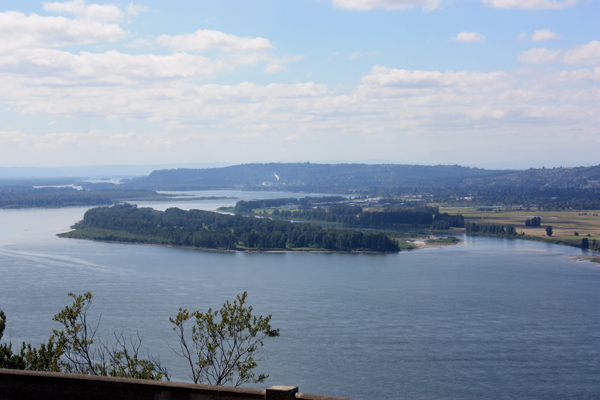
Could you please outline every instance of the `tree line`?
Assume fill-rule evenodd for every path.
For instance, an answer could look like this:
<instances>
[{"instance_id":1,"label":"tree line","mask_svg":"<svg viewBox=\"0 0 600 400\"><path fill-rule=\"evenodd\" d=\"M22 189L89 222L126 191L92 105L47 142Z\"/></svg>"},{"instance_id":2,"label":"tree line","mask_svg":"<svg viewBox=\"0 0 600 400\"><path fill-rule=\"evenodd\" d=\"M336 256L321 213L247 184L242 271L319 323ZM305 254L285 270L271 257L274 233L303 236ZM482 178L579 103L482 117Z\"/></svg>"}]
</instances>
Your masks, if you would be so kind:
<instances>
[{"instance_id":1,"label":"tree line","mask_svg":"<svg viewBox=\"0 0 600 400\"><path fill-rule=\"evenodd\" d=\"M234 215L225 215L213 212L194 210L185 211L177 208L170 208L163 212L147 208L141 208L127 203L91 209L86 212L82 221L74 225L75 230L61 235L63 237L82 238L125 242L172 245L225 250L282 250L305 249L341 251L357 251L396 252L400 250L397 242L381 232L373 232L354 229L327 229L317 225Z\"/></svg>"},{"instance_id":2,"label":"tree line","mask_svg":"<svg viewBox=\"0 0 600 400\"><path fill-rule=\"evenodd\" d=\"M503 236L514 236L518 235L517 231L513 226L505 227L500 225L488 224L480 224L469 222L465 224L465 230L467 233L476 234L494 235Z\"/></svg>"},{"instance_id":3,"label":"tree line","mask_svg":"<svg viewBox=\"0 0 600 400\"><path fill-rule=\"evenodd\" d=\"M342 196L320 196L316 197L306 196L308 197L297 199L299 198L288 198L266 199L254 200L246 201L242 200L237 202L235 208L235 212L242 213L249 213L256 209L272 208L287 205L298 205L299 207L306 208L312 206L313 204L330 203L347 200L347 198Z\"/></svg>"},{"instance_id":4,"label":"tree line","mask_svg":"<svg viewBox=\"0 0 600 400\"><path fill-rule=\"evenodd\" d=\"M75 206L88 206L112 204L123 199L127 199L146 198L160 196L157 192L151 190L118 188L100 189L86 189L80 190L70 187L64 187L40 188L17 186L7 186L5 187L0 187L0 208L66 207Z\"/></svg>"},{"instance_id":5,"label":"tree line","mask_svg":"<svg viewBox=\"0 0 600 400\"><path fill-rule=\"evenodd\" d=\"M327 208L303 209L291 211L287 210L275 209L272 215L279 218L296 219L310 221L317 221L342 224L347 226L377 228L391 228L404 226L427 227L438 230L446 230L452 227L464 227L464 218L461 214L455 215L440 212L438 207L423 206L407 208L389 207L380 212L363 211L362 207L357 205L332 205Z\"/></svg>"}]
</instances>

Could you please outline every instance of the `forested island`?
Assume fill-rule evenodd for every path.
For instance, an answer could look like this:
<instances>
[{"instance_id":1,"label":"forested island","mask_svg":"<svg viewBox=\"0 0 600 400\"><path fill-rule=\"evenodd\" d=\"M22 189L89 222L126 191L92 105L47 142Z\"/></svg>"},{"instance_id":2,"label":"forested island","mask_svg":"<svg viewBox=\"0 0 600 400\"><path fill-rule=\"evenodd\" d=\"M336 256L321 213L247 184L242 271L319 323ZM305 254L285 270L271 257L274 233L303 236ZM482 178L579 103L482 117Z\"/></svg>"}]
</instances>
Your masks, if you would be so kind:
<instances>
[{"instance_id":1,"label":"forested island","mask_svg":"<svg viewBox=\"0 0 600 400\"><path fill-rule=\"evenodd\" d=\"M176 208L170 208L163 212L148 208L141 208L125 203L107 207L94 208L87 211L83 219L72 227L76 230L58 235L64 238L72 238L188 247L192 248L225 251L325 251L362 252L399 252L400 247L395 235L381 232L352 229L327 229L317 225L234 215L224 215L219 213L197 210L186 211Z\"/></svg>"}]
</instances>

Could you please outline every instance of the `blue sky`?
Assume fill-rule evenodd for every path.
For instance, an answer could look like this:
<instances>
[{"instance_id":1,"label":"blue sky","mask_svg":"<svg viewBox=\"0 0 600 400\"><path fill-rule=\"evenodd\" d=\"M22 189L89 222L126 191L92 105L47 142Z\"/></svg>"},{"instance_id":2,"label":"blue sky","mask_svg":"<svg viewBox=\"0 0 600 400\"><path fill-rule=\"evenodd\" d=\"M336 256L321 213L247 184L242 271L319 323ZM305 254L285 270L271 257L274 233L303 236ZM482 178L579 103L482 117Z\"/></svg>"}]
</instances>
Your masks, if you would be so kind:
<instances>
[{"instance_id":1,"label":"blue sky","mask_svg":"<svg viewBox=\"0 0 600 400\"><path fill-rule=\"evenodd\" d=\"M66 166L112 164L138 164L282 162L386 162L420 164L456 164L489 167L526 167L599 164L600 160L600 2L587 0L229 0L112 2L75 0L64 2L2 0L0 12L0 166Z\"/></svg>"}]
</instances>

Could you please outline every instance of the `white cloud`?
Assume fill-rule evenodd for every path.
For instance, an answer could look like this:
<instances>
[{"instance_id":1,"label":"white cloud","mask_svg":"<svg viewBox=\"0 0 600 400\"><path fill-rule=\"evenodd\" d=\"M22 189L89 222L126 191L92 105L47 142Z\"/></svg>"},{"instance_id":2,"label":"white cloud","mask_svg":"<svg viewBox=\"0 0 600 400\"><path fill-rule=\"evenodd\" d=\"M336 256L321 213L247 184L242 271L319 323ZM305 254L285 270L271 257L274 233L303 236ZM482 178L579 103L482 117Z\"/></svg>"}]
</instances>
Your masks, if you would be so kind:
<instances>
[{"instance_id":1,"label":"white cloud","mask_svg":"<svg viewBox=\"0 0 600 400\"><path fill-rule=\"evenodd\" d=\"M93 115L110 119L134 119L179 120L176 112L157 109L150 111L145 107L155 99L169 97L170 84L181 85L188 79L206 79L221 71L228 70L240 65L254 65L260 62L266 62L265 72L275 73L286 69L285 65L299 61L304 56L292 55L279 58L272 57L270 40L262 38L244 38L215 31L200 30L191 35L170 36L162 35L157 42L175 49L174 53L166 55L142 54L127 54L114 50L98 53L84 51L73 53L55 48L61 46L119 40L127 35L118 25L83 19L70 19L63 17L44 17L13 12L0 13L0 80L3 91L24 90L40 100L44 97L56 99L51 102L42 101L31 103L24 99L7 103L11 109L26 113L36 114L40 113L66 116ZM180 50L222 50L218 55L209 57ZM139 39L129 43L130 47L153 46L147 40ZM136 100L137 106L130 108L124 107L142 91L145 98ZM102 110L97 104L103 100L107 106ZM194 86L188 85L186 91L195 92ZM114 96L116 87L124 96ZM71 6L81 6L82 2L74 2Z\"/></svg>"},{"instance_id":2,"label":"white cloud","mask_svg":"<svg viewBox=\"0 0 600 400\"><path fill-rule=\"evenodd\" d=\"M84 164L113 154L132 155L130 149L153 149L161 158L169 147L197 158L198 148L215 155L219 145L227 149L222 158L237 157L232 151L248 154L251 145L272 152L271 143L293 146L294 154L302 154L331 159L327 152L349 150L353 143L362 143L360 150L385 158L412 157L411 141L422 140L420 148L440 146L440 155L449 153L444 141L467 144L478 138L494 142L490 147L506 145L508 136L529 137L533 122L545 135L570 136L576 131L583 142L595 139L600 121L597 111L600 68L583 68L558 71L548 67L523 67L518 70L489 72L405 70L376 66L354 86L338 91L318 83L260 85L247 82L231 85L201 84L202 80L240 65L263 63L266 74L284 71L287 65L302 60L300 55L276 58L272 53L273 46L267 38L245 38L216 31L200 30L188 35L161 36L153 43L140 39L130 42L135 47L163 45L173 50L172 55L128 54L117 51L71 53L55 47L121 40L127 35L118 25L91 19L84 2L55 3L83 8L78 18L27 16L20 13L0 13L0 85L3 95L3 112L34 117L50 115L44 122L69 117L84 121L91 117L101 118L115 129L39 134L6 129L0 133L0 158L11 162L24 154L31 158L52 157L61 160L76 153ZM593 41L567 50L534 49L519 55L519 61L533 65L553 62L584 66L597 65L600 42ZM339 1L349 7L368 4L372 8L416 7L441 2L409 1ZM481 39L477 33L462 32L453 39L470 42ZM143 134L138 132L141 128L125 125L145 120ZM378 53L352 53L351 59ZM349 154L348 158L361 158L363 153ZM133 7L128 14L144 11ZM314 150L315 139L323 145ZM281 157L287 157L284 151L275 151ZM213 50L211 55L194 53ZM469 136L469 140L457 141L462 136Z\"/></svg>"},{"instance_id":3,"label":"white cloud","mask_svg":"<svg viewBox=\"0 0 600 400\"><path fill-rule=\"evenodd\" d=\"M9 144L7 143L11 142L15 143L24 142L31 138L30 137L19 130L15 131L0 131L0 143L4 141L4 144Z\"/></svg>"},{"instance_id":4,"label":"white cloud","mask_svg":"<svg viewBox=\"0 0 600 400\"><path fill-rule=\"evenodd\" d=\"M185 129L190 126L202 125L204 129L236 132L260 130L284 130L293 135L301 131L320 130L374 132L374 130L390 131L401 125L410 131L427 131L432 125L441 130L442 121L456 123L459 119L467 128L477 120L495 119L519 126L519 119L528 119L540 115L572 121L578 115L595 115L592 104L585 105L573 115L559 110L555 102L580 106L582 99L596 96L594 86L600 82L600 70L559 71L541 74L537 71L513 73L502 71L493 72L400 70L380 66L373 69L350 94L334 95L326 86L313 83L259 85L248 83L226 86L208 84L199 86L188 83L185 73L171 80L133 80L102 85L103 80L79 81L79 85L49 85L33 80L0 73L0 83L12 97L8 107L17 112L73 117L97 115L112 119L136 120L142 119L161 124L166 128ZM131 62L121 67L146 77L168 76L167 72L136 72ZM494 132L507 125L489 126ZM107 69L116 67L114 62Z\"/></svg>"},{"instance_id":5,"label":"white cloud","mask_svg":"<svg viewBox=\"0 0 600 400\"><path fill-rule=\"evenodd\" d=\"M431 11L437 9L442 0L333 0L334 7L338 8L365 11L381 8L387 10L403 10L421 6L424 11Z\"/></svg>"},{"instance_id":6,"label":"white cloud","mask_svg":"<svg viewBox=\"0 0 600 400\"><path fill-rule=\"evenodd\" d=\"M481 0L485 4L496 8L509 9L539 10L548 9L560 9L573 6L577 4L578 0L508 0Z\"/></svg>"},{"instance_id":7,"label":"white cloud","mask_svg":"<svg viewBox=\"0 0 600 400\"><path fill-rule=\"evenodd\" d=\"M33 14L29 16L16 12L5 12L0 14L0 73L17 73L40 83L62 85L94 81L106 83L124 82L142 79L205 78L219 72L240 65L253 65L266 60L269 64L267 72L275 72L282 69L284 64L298 61L303 56L288 56L276 59L271 56L269 51L272 47L268 39L260 38L244 38L215 31L198 31L194 34L171 37L164 35L156 39L159 43L170 46L175 52L169 55L140 54L136 55L122 53L114 50L101 53L82 52L75 54L57 49L55 47L117 41L127 36L119 25L84 19L71 19L63 17L44 17ZM197 50L221 49L224 54L210 58L180 50ZM154 44L142 38L125 45L129 47L149 47ZM50 9L56 4L77 8L83 6L82 2L52 3Z\"/></svg>"},{"instance_id":8,"label":"white cloud","mask_svg":"<svg viewBox=\"0 0 600 400\"><path fill-rule=\"evenodd\" d=\"M554 50L549 50L545 48L536 48L522 53L517 57L517 61L527 64L540 64L563 63L568 65L583 66L596 66L600 65L600 41L592 41L586 44L579 45L571 49L564 51L562 49Z\"/></svg>"},{"instance_id":9,"label":"white cloud","mask_svg":"<svg viewBox=\"0 0 600 400\"><path fill-rule=\"evenodd\" d=\"M545 64L557 62L561 56L562 50L556 50L552 51L545 48L537 48L524 52L518 55L517 61L522 63L535 65L540 64Z\"/></svg>"},{"instance_id":10,"label":"white cloud","mask_svg":"<svg viewBox=\"0 0 600 400\"><path fill-rule=\"evenodd\" d=\"M10 56L0 57L0 72L19 71L20 75L36 80L41 84L67 85L75 83L81 84L86 82L109 83L124 83L132 80L149 79L205 77L229 67L226 63L219 61L212 61L205 57L183 53L174 53L170 55L162 56L147 54L134 55L126 54L113 50L103 53L81 52L77 54L51 49L34 49L25 51L15 51Z\"/></svg>"},{"instance_id":11,"label":"white cloud","mask_svg":"<svg viewBox=\"0 0 600 400\"><path fill-rule=\"evenodd\" d=\"M600 41L592 41L587 44L579 45L572 49L570 49L565 52L563 61L565 64L581 66L589 65L592 66L600 66Z\"/></svg>"},{"instance_id":12,"label":"white cloud","mask_svg":"<svg viewBox=\"0 0 600 400\"><path fill-rule=\"evenodd\" d=\"M361 82L371 85L376 85L382 87L409 88L420 88L447 87L490 86L505 79L508 74L504 72L482 73L465 71L459 72L449 71L443 73L439 71L427 71L396 69L392 69L387 67L375 66L369 75L363 77Z\"/></svg>"},{"instance_id":13,"label":"white cloud","mask_svg":"<svg viewBox=\"0 0 600 400\"><path fill-rule=\"evenodd\" d=\"M44 3L44 10L62 13L68 13L89 19L105 21L118 21L122 19L123 13L116 5L104 5L94 4L86 5L84 0L72 0L74 1L64 2Z\"/></svg>"},{"instance_id":14,"label":"white cloud","mask_svg":"<svg viewBox=\"0 0 600 400\"><path fill-rule=\"evenodd\" d=\"M192 34L172 36L166 35L161 35L155 40L158 44L168 47L174 51L206 51L216 49L227 52L251 52L270 50L272 46L269 40L261 37L253 38L244 38L234 35L212 30L198 30Z\"/></svg>"},{"instance_id":15,"label":"white cloud","mask_svg":"<svg viewBox=\"0 0 600 400\"><path fill-rule=\"evenodd\" d=\"M0 16L0 51L33 47L54 47L101 42L114 42L126 36L122 28L115 24L108 24L95 21L83 20L73 20L62 17L43 17L35 14L27 15L17 12L2 12Z\"/></svg>"},{"instance_id":16,"label":"white cloud","mask_svg":"<svg viewBox=\"0 0 600 400\"><path fill-rule=\"evenodd\" d=\"M265 72L271 74L277 73L282 71L286 70L286 67L283 66L278 64L268 64L265 68Z\"/></svg>"},{"instance_id":17,"label":"white cloud","mask_svg":"<svg viewBox=\"0 0 600 400\"><path fill-rule=\"evenodd\" d=\"M69 132L49 135L25 134L21 132L0 133L0 156L11 162L11 155L21 148L34 155L37 149L53 148L57 157L79 148L84 155L87 150L105 148L116 152L123 148L156 149L163 158L168 147L174 154L194 156L200 148L222 157L243 155L250 145L263 156L276 151L279 156L286 157L285 148L273 148L273 143L291 143L280 139L295 138L293 154L323 152L322 157L334 150L355 157L365 154L376 154L380 157L417 157L411 149L440 147L440 154L447 152L446 141L468 143L484 140L494 149L503 148L518 140L526 148L543 138L531 132L532 123L545 135L554 137L552 141L542 140L543 146L572 146L572 136L575 131L582 142L593 144L600 121L597 109L600 68L560 71L549 68L523 68L517 71L498 71L494 72L402 70L379 66L373 68L356 87L342 94L333 93L326 85L313 83L260 85L246 82L234 85L194 84L184 75L167 80L161 79L132 80L107 84L94 75L89 82L71 78L79 84L45 85L47 81L0 72L0 85L9 96L5 107L11 112L35 115L46 114L65 117L100 116L108 120L127 121L146 120L150 129L144 128L143 135L129 129L111 131ZM361 153L350 154L352 143L360 143ZM237 143L225 149L219 153L222 143ZM319 150L308 145L319 140ZM61 79L68 84L70 78L66 73Z\"/></svg>"},{"instance_id":18,"label":"white cloud","mask_svg":"<svg viewBox=\"0 0 600 400\"><path fill-rule=\"evenodd\" d=\"M461 32L455 37L451 38L451 40L459 42L469 43L480 42L485 41L486 39L484 35L474 32Z\"/></svg>"},{"instance_id":19,"label":"white cloud","mask_svg":"<svg viewBox=\"0 0 600 400\"><path fill-rule=\"evenodd\" d=\"M149 11L148 7L137 4L130 3L126 9L127 14L134 15L136 15L143 12L147 12Z\"/></svg>"},{"instance_id":20,"label":"white cloud","mask_svg":"<svg viewBox=\"0 0 600 400\"><path fill-rule=\"evenodd\" d=\"M558 35L554 33L549 29L543 29L539 30L535 30L531 38L532 41L542 41L554 39L558 39L559 37Z\"/></svg>"},{"instance_id":21,"label":"white cloud","mask_svg":"<svg viewBox=\"0 0 600 400\"><path fill-rule=\"evenodd\" d=\"M30 151L53 149L51 150L62 149L66 147L91 148L134 148L138 146L140 139L147 139L142 135L132 132L121 134L111 134L98 130L91 130L87 132L63 132L38 135L34 134L27 134L20 131L8 132L0 132L0 143L4 142L5 145L11 142L21 146L30 146Z\"/></svg>"}]
</instances>

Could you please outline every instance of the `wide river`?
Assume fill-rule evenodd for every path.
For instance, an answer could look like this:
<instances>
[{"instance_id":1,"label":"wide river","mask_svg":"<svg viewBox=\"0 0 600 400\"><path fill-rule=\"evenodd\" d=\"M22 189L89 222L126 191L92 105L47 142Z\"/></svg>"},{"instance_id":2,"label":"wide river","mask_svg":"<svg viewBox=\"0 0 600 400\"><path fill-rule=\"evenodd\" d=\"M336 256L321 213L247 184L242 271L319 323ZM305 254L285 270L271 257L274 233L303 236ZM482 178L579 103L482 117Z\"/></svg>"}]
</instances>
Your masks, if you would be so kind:
<instances>
[{"instance_id":1,"label":"wide river","mask_svg":"<svg viewBox=\"0 0 600 400\"><path fill-rule=\"evenodd\" d=\"M262 387L274 385L298 385L301 392L369 399L588 399L600 399L600 265L571 259L583 251L570 247L523 241L464 236L460 245L384 255L360 254L287 253L259 254L203 252L153 246L116 244L56 238L83 217L86 207L55 209L0 210L0 307L9 317L4 341L40 343L46 341L53 328L60 328L51 317L71 302L66 293L94 292L93 318L101 317L100 332L104 339L112 332L143 333L144 344L172 370L174 380L189 381L184 361L171 352L177 341L168 320L180 307L203 311L220 307L224 301L248 290L248 302L259 315L273 314L272 325L281 329L281 337L266 340L260 370L271 375ZM245 199L305 196L291 193L221 191L196 193L203 196L233 196ZM150 204L161 210L171 206L213 210L222 205L234 205L237 199Z\"/></svg>"}]
</instances>

